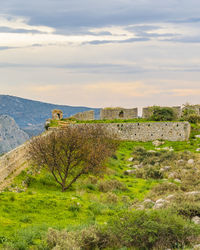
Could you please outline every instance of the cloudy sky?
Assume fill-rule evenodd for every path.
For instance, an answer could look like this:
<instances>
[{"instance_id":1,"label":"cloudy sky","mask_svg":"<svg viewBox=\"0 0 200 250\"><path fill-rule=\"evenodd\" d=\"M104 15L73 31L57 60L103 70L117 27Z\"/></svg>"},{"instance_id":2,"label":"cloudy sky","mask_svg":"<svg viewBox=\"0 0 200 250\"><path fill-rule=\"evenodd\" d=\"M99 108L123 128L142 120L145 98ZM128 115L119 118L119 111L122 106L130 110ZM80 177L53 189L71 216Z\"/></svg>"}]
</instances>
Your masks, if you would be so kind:
<instances>
[{"instance_id":1,"label":"cloudy sky","mask_svg":"<svg viewBox=\"0 0 200 250\"><path fill-rule=\"evenodd\" d=\"M48 102L67 105L99 107L111 106L138 107L157 104L162 105L178 105L186 102L195 103L200 103L200 0L194 0L103 0L99 1L91 0L8 0L1 1L0 14L0 94L8 94Z\"/></svg>"}]
</instances>

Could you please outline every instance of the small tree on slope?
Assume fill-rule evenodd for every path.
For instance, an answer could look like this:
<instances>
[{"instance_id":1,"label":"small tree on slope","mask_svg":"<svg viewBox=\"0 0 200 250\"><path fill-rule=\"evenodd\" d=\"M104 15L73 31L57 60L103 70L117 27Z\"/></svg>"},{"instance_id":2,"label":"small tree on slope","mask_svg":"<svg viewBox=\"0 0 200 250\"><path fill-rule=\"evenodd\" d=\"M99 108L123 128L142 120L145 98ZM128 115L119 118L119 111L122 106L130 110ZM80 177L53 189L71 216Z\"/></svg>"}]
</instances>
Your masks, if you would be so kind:
<instances>
[{"instance_id":1,"label":"small tree on slope","mask_svg":"<svg viewBox=\"0 0 200 250\"><path fill-rule=\"evenodd\" d=\"M105 160L114 153L117 147L117 142L112 139L107 133L100 128L96 128L92 126L76 126L78 127L68 126L67 128L50 133L45 136L40 136L32 139L29 148L29 155L32 161L43 168L47 169L61 186L63 191L67 190L81 175L92 173L97 174L103 170Z\"/></svg>"}]
</instances>

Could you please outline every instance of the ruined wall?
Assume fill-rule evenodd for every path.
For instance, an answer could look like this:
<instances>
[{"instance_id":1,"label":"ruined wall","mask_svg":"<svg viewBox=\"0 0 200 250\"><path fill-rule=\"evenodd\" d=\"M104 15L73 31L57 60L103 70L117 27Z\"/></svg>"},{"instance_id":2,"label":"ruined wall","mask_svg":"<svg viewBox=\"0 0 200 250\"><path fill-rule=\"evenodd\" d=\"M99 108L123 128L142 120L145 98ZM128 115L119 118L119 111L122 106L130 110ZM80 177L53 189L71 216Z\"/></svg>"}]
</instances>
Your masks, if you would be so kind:
<instances>
[{"instance_id":1,"label":"ruined wall","mask_svg":"<svg viewBox=\"0 0 200 250\"><path fill-rule=\"evenodd\" d=\"M189 105L183 108L183 112L185 109L194 110L194 112L198 115L200 115L200 105Z\"/></svg>"},{"instance_id":2,"label":"ruined wall","mask_svg":"<svg viewBox=\"0 0 200 250\"><path fill-rule=\"evenodd\" d=\"M104 129L109 131L112 134L117 135L118 138L122 140L137 141L153 141L158 139L172 141L184 141L189 139L191 127L189 123L187 122L145 122L141 123L107 123L85 124L69 124L69 126L89 126L100 127ZM54 128L49 128L52 129L56 129Z\"/></svg>"},{"instance_id":3,"label":"ruined wall","mask_svg":"<svg viewBox=\"0 0 200 250\"><path fill-rule=\"evenodd\" d=\"M138 109L136 108L131 109L117 108L104 108L106 109L102 109L100 113L100 118L101 120L108 119L106 120L121 119L133 119L138 117Z\"/></svg>"},{"instance_id":4,"label":"ruined wall","mask_svg":"<svg viewBox=\"0 0 200 250\"><path fill-rule=\"evenodd\" d=\"M0 157L0 182L1 182L13 172L22 166L28 165L26 157L26 153L27 143L26 143L22 145Z\"/></svg>"},{"instance_id":5,"label":"ruined wall","mask_svg":"<svg viewBox=\"0 0 200 250\"><path fill-rule=\"evenodd\" d=\"M150 106L152 107L147 107L143 108L142 113L142 118L146 118L146 119L150 118L153 114L153 108L156 106ZM180 119L182 112L181 106L174 106L172 107L160 107L163 108L172 108L174 111L178 119L179 117Z\"/></svg>"},{"instance_id":6,"label":"ruined wall","mask_svg":"<svg viewBox=\"0 0 200 250\"><path fill-rule=\"evenodd\" d=\"M95 115L93 110L89 110L91 111L80 112L72 116L74 118L78 120L94 120L95 119Z\"/></svg>"},{"instance_id":7,"label":"ruined wall","mask_svg":"<svg viewBox=\"0 0 200 250\"><path fill-rule=\"evenodd\" d=\"M55 109L55 110L52 111L52 119L54 120L58 120L63 119L63 112L60 110Z\"/></svg>"}]
</instances>

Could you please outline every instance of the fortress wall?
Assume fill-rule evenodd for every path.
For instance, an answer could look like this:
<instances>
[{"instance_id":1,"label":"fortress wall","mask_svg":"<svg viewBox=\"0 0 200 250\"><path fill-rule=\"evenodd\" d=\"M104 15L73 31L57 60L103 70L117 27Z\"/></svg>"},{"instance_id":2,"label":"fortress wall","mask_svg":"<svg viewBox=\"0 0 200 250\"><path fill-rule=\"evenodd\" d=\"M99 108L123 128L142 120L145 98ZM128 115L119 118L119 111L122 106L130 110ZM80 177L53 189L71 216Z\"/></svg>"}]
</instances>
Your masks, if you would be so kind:
<instances>
[{"instance_id":1,"label":"fortress wall","mask_svg":"<svg viewBox=\"0 0 200 250\"><path fill-rule=\"evenodd\" d=\"M94 120L95 118L94 111L93 110L89 110L91 111L80 112L72 116L74 118L78 120Z\"/></svg>"},{"instance_id":2,"label":"fortress wall","mask_svg":"<svg viewBox=\"0 0 200 250\"><path fill-rule=\"evenodd\" d=\"M110 133L116 135L120 140L139 141L153 141L158 139L172 141L185 141L189 139L191 127L189 123L187 122L145 122L143 123L107 123L85 124L69 124L69 126L89 126L100 127L106 130L110 131ZM54 128L50 128L50 130L52 129L56 129Z\"/></svg>"},{"instance_id":3,"label":"fortress wall","mask_svg":"<svg viewBox=\"0 0 200 250\"><path fill-rule=\"evenodd\" d=\"M100 113L100 118L101 120L108 119L106 120L123 119L133 119L138 117L138 109L136 108L131 109L117 108L104 108L106 109L102 109Z\"/></svg>"},{"instance_id":4,"label":"fortress wall","mask_svg":"<svg viewBox=\"0 0 200 250\"><path fill-rule=\"evenodd\" d=\"M28 165L26 157L26 153L27 143L24 143L24 144L7 153L1 157L0 158L0 182L1 182L13 172L22 166L26 164Z\"/></svg>"}]
</instances>

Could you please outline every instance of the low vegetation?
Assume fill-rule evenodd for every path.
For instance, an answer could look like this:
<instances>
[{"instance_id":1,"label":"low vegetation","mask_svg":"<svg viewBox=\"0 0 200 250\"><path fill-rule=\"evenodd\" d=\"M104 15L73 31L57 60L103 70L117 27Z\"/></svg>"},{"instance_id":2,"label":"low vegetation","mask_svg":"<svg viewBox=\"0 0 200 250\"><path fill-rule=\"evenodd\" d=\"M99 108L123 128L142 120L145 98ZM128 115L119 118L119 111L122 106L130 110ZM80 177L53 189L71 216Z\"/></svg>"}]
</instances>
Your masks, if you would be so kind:
<instances>
[{"instance_id":1,"label":"low vegetation","mask_svg":"<svg viewBox=\"0 0 200 250\"><path fill-rule=\"evenodd\" d=\"M69 186L65 192L61 192L60 184L56 180L46 163L42 155L40 161L35 160L38 164L31 166L16 177L11 186L0 193L0 245L2 249L20 250L27 249L75 249L127 249L192 249L194 245L200 244L200 224L194 218L200 216L200 164L199 152L200 144L200 139L195 137L199 132L199 126L194 123L192 137L189 142L175 142L159 141L155 143L149 142L120 142L117 147L106 136L106 148L111 145L110 151L101 158L91 159L99 162L97 170L103 167L103 171L89 171L85 174L79 176L73 184ZM54 143L54 149L58 148L59 153L62 142L69 146L63 149L65 153L73 141L67 142L63 133L60 137L58 145ZM94 150L104 154L103 147L99 150L95 146L102 145L102 141L94 145L92 136L90 142ZM77 174L72 172L66 182L69 183ZM51 152L51 145L47 144L47 152ZM94 158L93 151L85 151L89 154ZM40 149L46 144L40 142ZM77 171L81 169L76 161ZM75 152L69 150L76 155L78 148ZM66 157L63 162L68 162ZM61 158L59 154L58 163ZM94 133L99 138L98 134Z\"/></svg>"}]
</instances>

